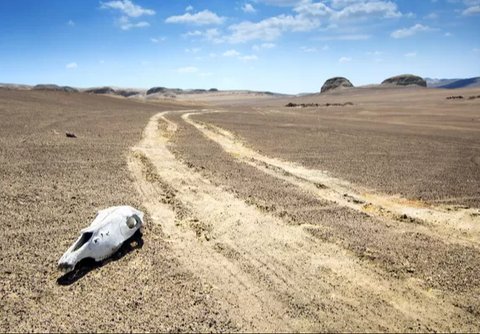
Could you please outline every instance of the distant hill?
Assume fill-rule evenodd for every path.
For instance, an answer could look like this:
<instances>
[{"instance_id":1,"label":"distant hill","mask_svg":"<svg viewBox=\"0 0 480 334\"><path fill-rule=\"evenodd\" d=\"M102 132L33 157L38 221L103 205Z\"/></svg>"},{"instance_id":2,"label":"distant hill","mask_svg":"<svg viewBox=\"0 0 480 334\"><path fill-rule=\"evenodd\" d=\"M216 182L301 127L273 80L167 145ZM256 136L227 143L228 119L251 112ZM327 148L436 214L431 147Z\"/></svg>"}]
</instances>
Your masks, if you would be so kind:
<instances>
[{"instance_id":1,"label":"distant hill","mask_svg":"<svg viewBox=\"0 0 480 334\"><path fill-rule=\"evenodd\" d=\"M71 92L77 92L79 91L75 88L68 86L60 86L53 84L39 84L35 86L34 85L33 90L56 91Z\"/></svg>"},{"instance_id":2,"label":"distant hill","mask_svg":"<svg viewBox=\"0 0 480 334\"><path fill-rule=\"evenodd\" d=\"M480 77L472 77L474 78L460 79L438 79L426 78L427 84L428 87L433 88L456 89L459 88L465 88L480 87Z\"/></svg>"},{"instance_id":3,"label":"distant hill","mask_svg":"<svg viewBox=\"0 0 480 334\"><path fill-rule=\"evenodd\" d=\"M0 88L16 90L28 90L32 89L32 86L30 85L18 84L4 83L0 83Z\"/></svg>"},{"instance_id":4,"label":"distant hill","mask_svg":"<svg viewBox=\"0 0 480 334\"><path fill-rule=\"evenodd\" d=\"M380 84L383 86L414 86L427 87L427 82L422 78L418 76L410 74L403 74L397 76L391 77L385 80Z\"/></svg>"},{"instance_id":5,"label":"distant hill","mask_svg":"<svg viewBox=\"0 0 480 334\"><path fill-rule=\"evenodd\" d=\"M328 91L333 90L340 88L352 88L354 87L352 83L347 79L343 77L335 77L327 80L323 85L321 89L321 93L324 93Z\"/></svg>"}]
</instances>

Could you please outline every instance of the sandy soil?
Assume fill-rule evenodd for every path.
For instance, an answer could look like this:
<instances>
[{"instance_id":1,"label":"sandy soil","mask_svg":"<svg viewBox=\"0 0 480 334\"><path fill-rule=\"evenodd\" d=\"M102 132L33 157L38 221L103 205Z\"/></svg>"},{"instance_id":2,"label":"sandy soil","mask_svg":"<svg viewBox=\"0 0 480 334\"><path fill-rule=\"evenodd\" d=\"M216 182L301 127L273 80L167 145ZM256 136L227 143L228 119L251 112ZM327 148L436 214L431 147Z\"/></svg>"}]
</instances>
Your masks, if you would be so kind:
<instances>
[{"instance_id":1,"label":"sandy soil","mask_svg":"<svg viewBox=\"0 0 480 334\"><path fill-rule=\"evenodd\" d=\"M282 179L272 177L246 164L237 162L217 145L206 138L176 113L153 116L146 129L143 140L132 152L131 166L140 185L140 190L154 220L161 223L183 261L191 266L197 275L213 282L215 294L226 303L233 318L241 328L264 331L287 330L303 331L404 330L474 330L478 306L470 295L478 293L477 282L465 286L464 279L475 280L475 271L457 280L454 271L459 268L443 268L450 273L442 276L439 269L447 254L451 251L457 257L467 252L469 258L464 261L480 262L476 249L441 242L418 232L402 231L402 225L389 229L381 222L329 202L316 200L297 187L284 188ZM412 247L425 249L437 276L423 279L428 270L422 263L426 258L416 258L411 252ZM406 261L407 263L385 263L380 253L386 251L387 239L398 243L390 253L391 261ZM303 208L307 217L293 223L288 215ZM282 207L282 197L296 198L297 208ZM349 243L366 245L368 250L362 254L354 247L348 247ZM343 225L358 226L355 234L344 231ZM271 188L277 189L281 197L270 197ZM371 242L374 227L380 240ZM359 223L367 226L358 231ZM311 207L303 207L308 199ZM320 218L330 222L315 221ZM340 214L331 215L336 209Z\"/></svg>"},{"instance_id":2,"label":"sandy soil","mask_svg":"<svg viewBox=\"0 0 480 334\"><path fill-rule=\"evenodd\" d=\"M249 108L237 108L235 113L207 114L200 119L231 131L249 143L257 150L269 156L297 162L309 168L324 170L337 177L385 193L433 203L457 204L480 208L480 99L470 100L466 97L480 95L480 89L459 90L364 88L343 91L339 93L318 95L278 100L275 104L271 103ZM282 108L287 102L300 103L318 103L323 106L316 108ZM340 103L353 102L354 106L336 107L325 107L325 103ZM464 95L466 99L462 101L445 99L451 95Z\"/></svg>"},{"instance_id":3,"label":"sandy soil","mask_svg":"<svg viewBox=\"0 0 480 334\"><path fill-rule=\"evenodd\" d=\"M477 125L467 117L479 118L473 101L442 106L445 91L420 95L416 90L373 89L368 92L356 90L335 94L288 99L248 99L241 108L236 96L209 101L224 107L183 107L77 94L0 91L0 112L8 121L0 125L2 189L9 189L0 196L1 223L11 231L1 235L2 252L0 278L2 294L0 330L7 331L310 331L480 331L480 249L478 195L474 189L478 170L463 166L448 154L455 152L462 157L477 153ZM133 240L110 262L88 267L73 280L61 278L55 267L57 260L98 208L127 203L147 211L147 224L142 240ZM351 160L354 167L336 166L347 161L326 144L338 145L350 158L360 156L355 141L372 143L364 149L402 149L399 139L434 147L440 139L449 144L437 164L444 164L446 180L423 169L435 155L427 149L425 159L416 159L423 151L387 158ZM343 102L347 97L355 106L294 109L282 108L287 102L306 103ZM403 159L400 170L406 169L410 172L392 181L389 172ZM347 172L362 167L379 171L355 178ZM399 102L408 98L423 116L416 116ZM431 188L409 189L416 178ZM472 184L460 191L456 184L473 178ZM78 139L65 138L64 131L76 132Z\"/></svg>"},{"instance_id":4,"label":"sandy soil","mask_svg":"<svg viewBox=\"0 0 480 334\"><path fill-rule=\"evenodd\" d=\"M226 312L211 295L211 286L198 280L175 256L160 226L151 223L147 215L142 247L135 247L116 256L116 260L99 267L87 268L74 280L58 284L61 274L56 267L58 259L77 237L80 229L88 225L98 209L114 205L127 204L145 209L132 181L127 165L128 148L140 140L143 128L152 115L172 105L150 105L107 97L49 92L24 92L0 89L0 223L4 228L0 236L0 332L85 332L100 331L117 332L140 331L228 331L236 329ZM77 139L66 138L65 131L75 132Z\"/></svg>"}]
</instances>

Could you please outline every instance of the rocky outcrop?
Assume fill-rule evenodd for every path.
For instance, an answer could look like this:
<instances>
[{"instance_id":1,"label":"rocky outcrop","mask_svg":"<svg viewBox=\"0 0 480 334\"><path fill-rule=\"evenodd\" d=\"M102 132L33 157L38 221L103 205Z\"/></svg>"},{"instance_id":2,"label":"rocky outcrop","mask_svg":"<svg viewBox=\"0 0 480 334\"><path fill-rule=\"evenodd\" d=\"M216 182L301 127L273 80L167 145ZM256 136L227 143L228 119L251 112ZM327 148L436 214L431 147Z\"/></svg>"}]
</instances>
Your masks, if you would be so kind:
<instances>
[{"instance_id":1,"label":"rocky outcrop","mask_svg":"<svg viewBox=\"0 0 480 334\"><path fill-rule=\"evenodd\" d=\"M321 93L325 93L325 92L339 88L349 88L354 87L352 83L347 79L343 77L335 77L327 80L324 84L321 89Z\"/></svg>"},{"instance_id":2,"label":"rocky outcrop","mask_svg":"<svg viewBox=\"0 0 480 334\"><path fill-rule=\"evenodd\" d=\"M387 79L382 82L382 85L393 86L414 86L427 87L427 81L422 78L421 77L409 74L403 74L405 75L400 75L392 77Z\"/></svg>"},{"instance_id":3,"label":"rocky outcrop","mask_svg":"<svg viewBox=\"0 0 480 334\"><path fill-rule=\"evenodd\" d=\"M140 94L140 92L139 91L129 90L116 90L115 93L117 95L125 97L128 97Z\"/></svg>"},{"instance_id":4,"label":"rocky outcrop","mask_svg":"<svg viewBox=\"0 0 480 334\"><path fill-rule=\"evenodd\" d=\"M88 89L85 91L86 93L95 94L115 94L115 90L113 88L109 87L102 87L98 88L94 88Z\"/></svg>"},{"instance_id":5,"label":"rocky outcrop","mask_svg":"<svg viewBox=\"0 0 480 334\"><path fill-rule=\"evenodd\" d=\"M167 90L167 88L163 87L154 87L147 90L146 95L149 95L157 93L165 93Z\"/></svg>"},{"instance_id":6,"label":"rocky outcrop","mask_svg":"<svg viewBox=\"0 0 480 334\"><path fill-rule=\"evenodd\" d=\"M34 90L53 91L72 92L78 92L78 90L72 87L66 86L60 86L53 84L40 84L33 87Z\"/></svg>"}]
</instances>

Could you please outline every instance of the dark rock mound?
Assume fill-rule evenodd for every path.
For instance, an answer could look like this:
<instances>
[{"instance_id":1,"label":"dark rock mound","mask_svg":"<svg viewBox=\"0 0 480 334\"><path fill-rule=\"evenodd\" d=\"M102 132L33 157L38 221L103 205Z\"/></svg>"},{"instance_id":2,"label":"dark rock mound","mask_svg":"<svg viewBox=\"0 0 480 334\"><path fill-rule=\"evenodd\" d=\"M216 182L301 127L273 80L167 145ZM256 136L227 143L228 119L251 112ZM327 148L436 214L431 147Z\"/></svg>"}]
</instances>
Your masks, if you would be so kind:
<instances>
[{"instance_id":1,"label":"dark rock mound","mask_svg":"<svg viewBox=\"0 0 480 334\"><path fill-rule=\"evenodd\" d=\"M40 84L33 87L34 90L53 91L73 92L78 92L78 90L72 87L66 86L60 86L53 84Z\"/></svg>"},{"instance_id":2,"label":"dark rock mound","mask_svg":"<svg viewBox=\"0 0 480 334\"><path fill-rule=\"evenodd\" d=\"M140 92L132 90L118 90L114 92L116 93L114 94L119 95L124 97L128 97L140 94Z\"/></svg>"},{"instance_id":3,"label":"dark rock mound","mask_svg":"<svg viewBox=\"0 0 480 334\"><path fill-rule=\"evenodd\" d=\"M115 94L115 90L110 87L101 87L99 88L94 88L88 89L85 91L86 93L95 94Z\"/></svg>"},{"instance_id":4,"label":"dark rock mound","mask_svg":"<svg viewBox=\"0 0 480 334\"><path fill-rule=\"evenodd\" d=\"M192 90L192 93L197 94L202 94L207 92L207 90L203 89L196 89Z\"/></svg>"},{"instance_id":5,"label":"dark rock mound","mask_svg":"<svg viewBox=\"0 0 480 334\"><path fill-rule=\"evenodd\" d=\"M321 93L323 93L334 89L341 88L349 88L354 87L352 83L347 79L343 77L335 77L327 80L324 84L321 89Z\"/></svg>"},{"instance_id":6,"label":"dark rock mound","mask_svg":"<svg viewBox=\"0 0 480 334\"><path fill-rule=\"evenodd\" d=\"M395 76L387 79L382 82L382 85L406 86L414 85L422 87L427 87L427 81L422 78L421 77L409 74L405 74L403 75Z\"/></svg>"},{"instance_id":7,"label":"dark rock mound","mask_svg":"<svg viewBox=\"0 0 480 334\"><path fill-rule=\"evenodd\" d=\"M33 87L34 90L43 90L56 91L60 91L61 89L61 87L57 85L53 84L39 84Z\"/></svg>"},{"instance_id":8,"label":"dark rock mound","mask_svg":"<svg viewBox=\"0 0 480 334\"><path fill-rule=\"evenodd\" d=\"M77 92L79 91L75 88L67 86L63 86L61 87L64 92Z\"/></svg>"},{"instance_id":9,"label":"dark rock mound","mask_svg":"<svg viewBox=\"0 0 480 334\"><path fill-rule=\"evenodd\" d=\"M149 95L157 93L165 93L167 90L167 88L163 87L154 87L152 88L148 90L147 89L146 95Z\"/></svg>"}]
</instances>

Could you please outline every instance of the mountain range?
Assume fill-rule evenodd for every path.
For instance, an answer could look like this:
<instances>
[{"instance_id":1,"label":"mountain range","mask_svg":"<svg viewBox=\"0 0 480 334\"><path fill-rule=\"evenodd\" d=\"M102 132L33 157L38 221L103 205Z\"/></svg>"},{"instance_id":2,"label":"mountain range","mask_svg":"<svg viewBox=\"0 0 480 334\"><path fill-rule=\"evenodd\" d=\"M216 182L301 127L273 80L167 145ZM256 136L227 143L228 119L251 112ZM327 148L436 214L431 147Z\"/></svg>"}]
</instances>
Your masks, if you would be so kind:
<instances>
[{"instance_id":1,"label":"mountain range","mask_svg":"<svg viewBox=\"0 0 480 334\"><path fill-rule=\"evenodd\" d=\"M427 87L436 88L454 89L461 88L467 88L480 87L480 77L472 77L474 78L458 79L439 79L425 78L427 83Z\"/></svg>"}]
</instances>

